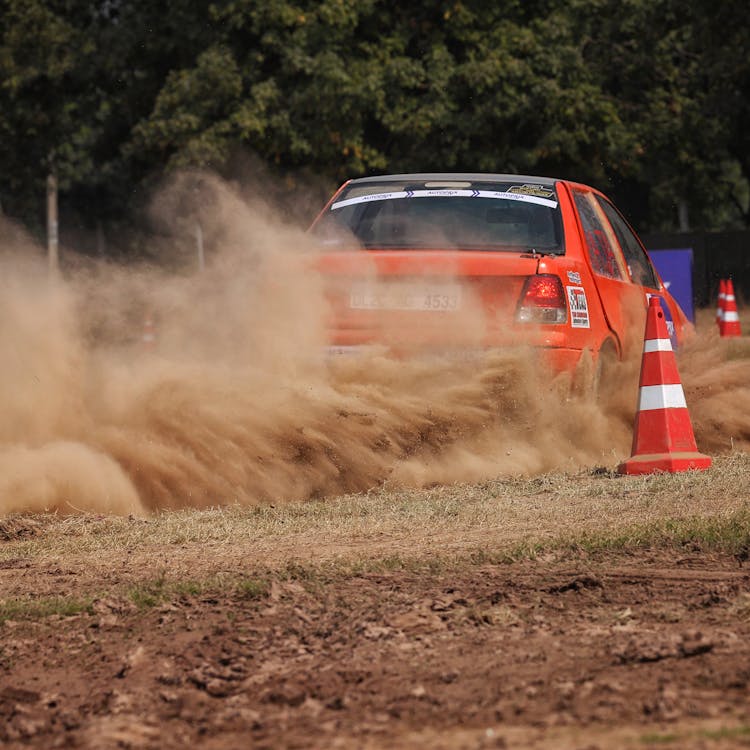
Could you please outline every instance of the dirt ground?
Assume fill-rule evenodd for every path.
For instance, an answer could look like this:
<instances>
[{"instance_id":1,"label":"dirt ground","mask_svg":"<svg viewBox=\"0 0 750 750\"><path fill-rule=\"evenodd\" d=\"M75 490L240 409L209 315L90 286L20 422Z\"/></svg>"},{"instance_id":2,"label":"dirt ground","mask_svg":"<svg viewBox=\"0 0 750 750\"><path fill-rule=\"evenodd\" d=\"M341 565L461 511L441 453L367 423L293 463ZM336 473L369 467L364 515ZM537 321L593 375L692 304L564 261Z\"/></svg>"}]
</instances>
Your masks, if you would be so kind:
<instances>
[{"instance_id":1,"label":"dirt ground","mask_svg":"<svg viewBox=\"0 0 750 750\"><path fill-rule=\"evenodd\" d=\"M595 369L588 354L576 374L550 378L533 353L516 348L473 355L488 327L483 305L470 304L453 325L469 356L394 358L377 351L358 357L327 357L325 279L310 271L304 235L254 210L233 187L201 177L208 190L199 222L213 258L199 275L82 262L52 282L40 249L29 238L0 242L0 319L13 325L0 325L0 479L0 748L167 748L546 748L563 750L750 747L750 338L720 339L711 309L699 311L698 334L677 353L698 447L716 459L712 470L671 476L621 477L612 470L629 454L636 403L641 331L631 357L590 399ZM165 227L182 219L197 194L186 176L156 202ZM742 327L750 330L750 309L743 309Z\"/></svg>"},{"instance_id":2,"label":"dirt ground","mask_svg":"<svg viewBox=\"0 0 750 750\"><path fill-rule=\"evenodd\" d=\"M431 573L403 570L326 578L303 573L271 579L263 586L210 593L177 593L154 606L140 608L130 599L116 596L95 600L87 612L5 622L0 628L0 745L10 748L80 747L85 748L328 748L543 748L750 747L750 570L742 556L719 556L688 549L675 552L619 553L596 557L570 554L501 565L477 563ZM69 591L90 588L86 573L20 559L3 561L0 582L6 591L38 565L35 578L61 580Z\"/></svg>"}]
</instances>

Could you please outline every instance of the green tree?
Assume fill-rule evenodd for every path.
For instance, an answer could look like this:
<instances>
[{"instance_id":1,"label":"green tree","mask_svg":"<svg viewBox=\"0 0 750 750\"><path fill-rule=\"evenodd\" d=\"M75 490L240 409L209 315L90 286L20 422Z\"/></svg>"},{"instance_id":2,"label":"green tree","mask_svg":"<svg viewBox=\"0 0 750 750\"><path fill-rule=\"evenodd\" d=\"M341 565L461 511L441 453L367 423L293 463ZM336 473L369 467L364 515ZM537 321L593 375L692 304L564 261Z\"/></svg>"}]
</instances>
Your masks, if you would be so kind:
<instances>
[{"instance_id":1,"label":"green tree","mask_svg":"<svg viewBox=\"0 0 750 750\"><path fill-rule=\"evenodd\" d=\"M733 100L722 91L728 80L730 89L736 85L737 77L728 64L734 53L720 39L717 29L732 20L738 36L748 37L738 6L718 22L716 9L703 0L680 2L673 0L579 0L570 7L581 34L581 44L586 62L595 73L602 91L613 102L627 137L614 139L607 154L606 169L617 201L628 207L638 226L677 228L680 205L687 209L691 224L698 228L717 228L742 220L732 199L746 190L748 173L742 179L737 168L738 156L729 146L737 98Z\"/></svg>"},{"instance_id":2,"label":"green tree","mask_svg":"<svg viewBox=\"0 0 750 750\"><path fill-rule=\"evenodd\" d=\"M55 4L38 0L3 0L0 7L4 30L0 39L0 160L3 174L3 187L0 197L6 210L39 220L41 204L37 196L43 195L47 173L55 170L63 190L76 181L88 179L96 172L92 147L96 139L101 112L87 71L95 65L96 47L88 31L95 22L89 2Z\"/></svg>"},{"instance_id":3,"label":"green tree","mask_svg":"<svg viewBox=\"0 0 750 750\"><path fill-rule=\"evenodd\" d=\"M391 0L226 0L196 3L185 0L0 0L0 201L7 212L40 224L45 178L51 168L59 174L65 213L87 223L121 220L148 197L150 189L165 173L188 165L228 170L243 150L280 175L310 172L331 186L347 177L382 171L452 170L545 173L591 182L609 192L641 228L674 227L682 204L695 227L747 225L750 170L750 62L736 51L749 48L750 36L740 0L731 0L714 7L706 0L517 0L488 5L478 0L426 0L408 5Z\"/></svg>"}]
</instances>

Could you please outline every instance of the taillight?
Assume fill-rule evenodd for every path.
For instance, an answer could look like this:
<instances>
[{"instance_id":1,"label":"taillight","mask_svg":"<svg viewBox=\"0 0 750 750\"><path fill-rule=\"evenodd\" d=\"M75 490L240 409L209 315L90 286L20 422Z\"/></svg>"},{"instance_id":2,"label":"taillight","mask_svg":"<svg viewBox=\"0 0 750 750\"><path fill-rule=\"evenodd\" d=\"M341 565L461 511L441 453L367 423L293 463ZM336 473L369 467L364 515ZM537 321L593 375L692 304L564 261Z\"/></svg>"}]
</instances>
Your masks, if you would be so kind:
<instances>
[{"instance_id":1,"label":"taillight","mask_svg":"<svg viewBox=\"0 0 750 750\"><path fill-rule=\"evenodd\" d=\"M558 276L550 274L538 274L528 278L524 286L517 310L516 317L517 321L542 324L564 324L567 320L567 306L562 282Z\"/></svg>"}]
</instances>

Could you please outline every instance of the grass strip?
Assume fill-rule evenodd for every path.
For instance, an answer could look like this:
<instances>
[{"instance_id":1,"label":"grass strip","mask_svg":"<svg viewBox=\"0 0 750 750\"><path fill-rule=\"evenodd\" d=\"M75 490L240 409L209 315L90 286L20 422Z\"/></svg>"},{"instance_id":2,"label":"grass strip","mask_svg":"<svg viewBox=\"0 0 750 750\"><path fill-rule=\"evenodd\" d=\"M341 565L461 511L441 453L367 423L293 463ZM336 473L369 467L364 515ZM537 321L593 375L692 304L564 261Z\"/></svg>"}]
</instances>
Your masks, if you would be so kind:
<instances>
[{"instance_id":1,"label":"grass strip","mask_svg":"<svg viewBox=\"0 0 750 750\"><path fill-rule=\"evenodd\" d=\"M715 730L702 729L689 732L655 732L642 735L638 738L640 743L646 745L675 745L679 747L684 747L686 742L693 740L699 740L723 743L728 740L736 740L750 737L750 725L740 725L735 727L725 727ZM742 746L747 746L747 740L742 742Z\"/></svg>"},{"instance_id":2,"label":"grass strip","mask_svg":"<svg viewBox=\"0 0 750 750\"><path fill-rule=\"evenodd\" d=\"M0 601L0 623L9 620L39 620L51 615L68 616L94 612L93 606L98 598L119 598L130 602L139 610L146 610L184 597L236 596L244 599L259 600L268 596L273 581L297 581L312 591L357 577L398 572L426 577L465 572L476 567L506 565L551 554L561 561L569 557L579 560L583 552L594 561L603 554L636 552L643 549L658 550L676 549L734 555L742 562L750 553L750 511L744 508L726 517L710 518L669 519L619 530L614 534L585 532L546 540L520 543L508 549L479 548L460 554L405 555L391 554L378 557L364 557L317 561L288 560L278 568L257 567L238 574L218 576L175 578L162 571L154 578L145 579L124 587L116 585L96 596L80 597L17 598Z\"/></svg>"},{"instance_id":3,"label":"grass strip","mask_svg":"<svg viewBox=\"0 0 750 750\"><path fill-rule=\"evenodd\" d=\"M214 549L237 549L239 545L275 547L276 540L302 538L334 543L355 540L366 544L371 539L375 555L382 540L400 535L416 540L438 534L460 538L470 532L491 532L509 548L565 535L587 534L592 545L597 535L617 539L619 534L632 535L635 528L656 522L692 523L696 517L719 518L748 507L750 495L750 454L738 453L718 458L710 471L622 478L599 470L569 474L556 473L532 478L505 478L477 484L443 486L420 490L383 487L366 493L318 501L254 507L225 507L160 513L149 518L124 518L87 514L64 517L37 515L1 519L0 562L17 558L49 558L55 556L96 556L112 551L141 550L147 547L174 549L204 548L209 557ZM670 534L665 526L662 536Z\"/></svg>"},{"instance_id":4,"label":"grass strip","mask_svg":"<svg viewBox=\"0 0 750 750\"><path fill-rule=\"evenodd\" d=\"M0 626L7 621L38 621L51 616L62 618L83 614L96 614L96 605L99 600L105 600L111 604L120 602L125 611L130 603L139 611L145 611L176 600L224 595L235 596L244 600L260 600L269 596L270 582L269 578L243 577L234 577L226 579L208 578L204 580L169 580L161 574L158 578L141 581L135 585L125 587L117 586L101 591L98 595L82 598L75 596L35 597L29 596L0 600Z\"/></svg>"},{"instance_id":5,"label":"grass strip","mask_svg":"<svg viewBox=\"0 0 750 750\"><path fill-rule=\"evenodd\" d=\"M67 617L84 613L92 613L93 599L89 597L83 598L71 596L56 596L52 597L32 598L27 597L0 600L0 624L10 621L29 620L37 620L52 616Z\"/></svg>"}]
</instances>

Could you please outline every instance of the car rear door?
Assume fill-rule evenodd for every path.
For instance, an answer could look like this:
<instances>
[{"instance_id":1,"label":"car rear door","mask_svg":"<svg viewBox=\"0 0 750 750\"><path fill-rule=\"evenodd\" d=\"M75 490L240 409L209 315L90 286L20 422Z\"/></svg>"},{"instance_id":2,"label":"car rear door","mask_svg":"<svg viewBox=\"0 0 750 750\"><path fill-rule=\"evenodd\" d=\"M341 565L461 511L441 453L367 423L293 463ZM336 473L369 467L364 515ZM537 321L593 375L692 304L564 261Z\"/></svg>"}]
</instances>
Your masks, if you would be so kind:
<instances>
[{"instance_id":1,"label":"car rear door","mask_svg":"<svg viewBox=\"0 0 750 750\"><path fill-rule=\"evenodd\" d=\"M632 281L627 262L614 231L595 193L581 186L571 186L571 194L578 218L580 235L608 326L618 340L624 356L641 345L646 312L646 298L640 286Z\"/></svg>"},{"instance_id":2,"label":"car rear door","mask_svg":"<svg viewBox=\"0 0 750 750\"><path fill-rule=\"evenodd\" d=\"M674 343L681 339L682 328L687 322L684 314L675 300L667 291L660 279L648 255L640 241L622 216L612 203L602 195L596 194L596 199L613 229L623 253L630 276L634 284L640 287L645 300L652 294L659 294L662 298L663 304L667 318L668 327Z\"/></svg>"}]
</instances>

